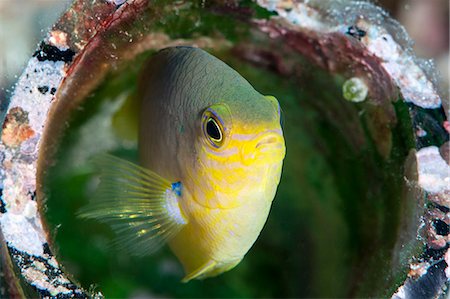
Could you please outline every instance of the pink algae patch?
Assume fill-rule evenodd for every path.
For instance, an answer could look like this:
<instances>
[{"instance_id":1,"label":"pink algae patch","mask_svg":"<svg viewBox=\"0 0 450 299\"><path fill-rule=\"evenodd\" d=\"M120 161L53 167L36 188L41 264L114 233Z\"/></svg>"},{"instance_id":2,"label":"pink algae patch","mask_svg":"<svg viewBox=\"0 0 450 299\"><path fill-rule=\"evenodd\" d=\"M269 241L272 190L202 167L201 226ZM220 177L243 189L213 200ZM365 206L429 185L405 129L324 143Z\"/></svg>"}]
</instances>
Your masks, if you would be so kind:
<instances>
[{"instance_id":1,"label":"pink algae patch","mask_svg":"<svg viewBox=\"0 0 450 299\"><path fill-rule=\"evenodd\" d=\"M12 147L16 147L26 140L27 140L35 135L34 131L29 125L28 113L19 107L13 107L9 112L6 117L5 121L3 125L3 130L1 139L3 143L7 146Z\"/></svg>"}]
</instances>

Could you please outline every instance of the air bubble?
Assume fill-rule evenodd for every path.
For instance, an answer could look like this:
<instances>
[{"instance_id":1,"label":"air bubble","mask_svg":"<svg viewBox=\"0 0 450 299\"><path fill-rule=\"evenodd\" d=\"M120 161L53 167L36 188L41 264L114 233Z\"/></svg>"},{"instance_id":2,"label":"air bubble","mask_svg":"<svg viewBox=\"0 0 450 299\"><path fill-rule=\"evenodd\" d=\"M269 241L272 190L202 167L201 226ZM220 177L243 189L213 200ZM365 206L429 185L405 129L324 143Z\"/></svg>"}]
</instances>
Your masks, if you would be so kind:
<instances>
[{"instance_id":1,"label":"air bubble","mask_svg":"<svg viewBox=\"0 0 450 299\"><path fill-rule=\"evenodd\" d=\"M342 88L343 92L343 97L347 100L351 102L361 102L365 100L368 94L368 88L366 84L362 79L355 77L348 80L344 83Z\"/></svg>"}]
</instances>

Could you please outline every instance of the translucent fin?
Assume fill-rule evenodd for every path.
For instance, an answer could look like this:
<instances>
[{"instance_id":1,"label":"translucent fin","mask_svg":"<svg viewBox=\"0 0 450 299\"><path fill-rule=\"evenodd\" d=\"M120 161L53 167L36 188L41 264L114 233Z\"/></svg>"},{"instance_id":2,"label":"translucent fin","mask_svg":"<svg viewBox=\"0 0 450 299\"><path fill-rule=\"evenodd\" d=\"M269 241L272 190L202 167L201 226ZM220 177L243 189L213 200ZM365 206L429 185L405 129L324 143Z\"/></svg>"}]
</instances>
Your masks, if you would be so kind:
<instances>
[{"instance_id":1,"label":"translucent fin","mask_svg":"<svg viewBox=\"0 0 450 299\"><path fill-rule=\"evenodd\" d=\"M120 138L124 140L133 142L137 142L139 129L138 128L140 107L139 102L136 97L132 92L125 100L121 107L117 111L114 115L112 119L112 127L116 135Z\"/></svg>"},{"instance_id":2,"label":"translucent fin","mask_svg":"<svg viewBox=\"0 0 450 299\"><path fill-rule=\"evenodd\" d=\"M100 183L93 200L79 211L78 216L82 218L93 219L109 224L114 229L118 236L116 242L119 247L124 248L137 255L143 255L152 253L158 249L168 240L178 233L187 222L183 216L178 203L180 183L171 183L153 172L132 163L110 155L102 155L94 159L94 163L100 172Z\"/></svg>"}]
</instances>

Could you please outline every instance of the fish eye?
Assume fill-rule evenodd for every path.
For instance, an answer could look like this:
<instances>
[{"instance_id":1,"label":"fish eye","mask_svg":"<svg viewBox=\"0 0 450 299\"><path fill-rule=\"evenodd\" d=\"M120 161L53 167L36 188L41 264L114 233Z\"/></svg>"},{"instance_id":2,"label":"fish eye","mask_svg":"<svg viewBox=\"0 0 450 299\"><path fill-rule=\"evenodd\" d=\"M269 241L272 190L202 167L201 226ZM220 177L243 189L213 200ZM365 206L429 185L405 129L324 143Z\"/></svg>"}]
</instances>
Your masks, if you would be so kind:
<instances>
[{"instance_id":1,"label":"fish eye","mask_svg":"<svg viewBox=\"0 0 450 299\"><path fill-rule=\"evenodd\" d=\"M222 148L229 140L228 136L229 136L232 124L231 114L227 105L221 103L212 105L205 109L202 116L202 129L205 141L209 145L216 149Z\"/></svg>"},{"instance_id":2,"label":"fish eye","mask_svg":"<svg viewBox=\"0 0 450 299\"><path fill-rule=\"evenodd\" d=\"M222 125L218 117L215 116L211 111L207 111L204 116L203 120L203 130L204 134L209 142L213 147L218 148L222 146L223 145L224 137L224 133Z\"/></svg>"},{"instance_id":3,"label":"fish eye","mask_svg":"<svg viewBox=\"0 0 450 299\"><path fill-rule=\"evenodd\" d=\"M215 143L220 143L222 140L222 134L220 126L218 124L214 118L210 117L209 117L206 123L206 132L210 139Z\"/></svg>"}]
</instances>

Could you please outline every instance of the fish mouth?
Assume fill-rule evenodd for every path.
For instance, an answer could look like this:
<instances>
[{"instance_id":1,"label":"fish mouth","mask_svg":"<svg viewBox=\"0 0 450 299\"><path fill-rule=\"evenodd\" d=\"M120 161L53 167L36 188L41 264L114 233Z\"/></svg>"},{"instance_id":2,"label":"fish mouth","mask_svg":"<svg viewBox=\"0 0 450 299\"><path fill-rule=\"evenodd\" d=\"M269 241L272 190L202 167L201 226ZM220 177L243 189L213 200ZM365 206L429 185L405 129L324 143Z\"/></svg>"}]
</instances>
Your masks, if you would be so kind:
<instances>
[{"instance_id":1,"label":"fish mouth","mask_svg":"<svg viewBox=\"0 0 450 299\"><path fill-rule=\"evenodd\" d=\"M255 147L256 151L263 151L280 150L284 149L285 145L284 144L284 140L283 136L278 133L272 132L265 134L260 138L259 137Z\"/></svg>"},{"instance_id":2,"label":"fish mouth","mask_svg":"<svg viewBox=\"0 0 450 299\"><path fill-rule=\"evenodd\" d=\"M249 164L257 160L263 160L260 158L266 158L271 157L271 160L282 160L285 155L285 144L283 136L280 132L276 131L269 131L258 135L258 136L251 141L246 144L242 149L242 159L245 164Z\"/></svg>"}]
</instances>

